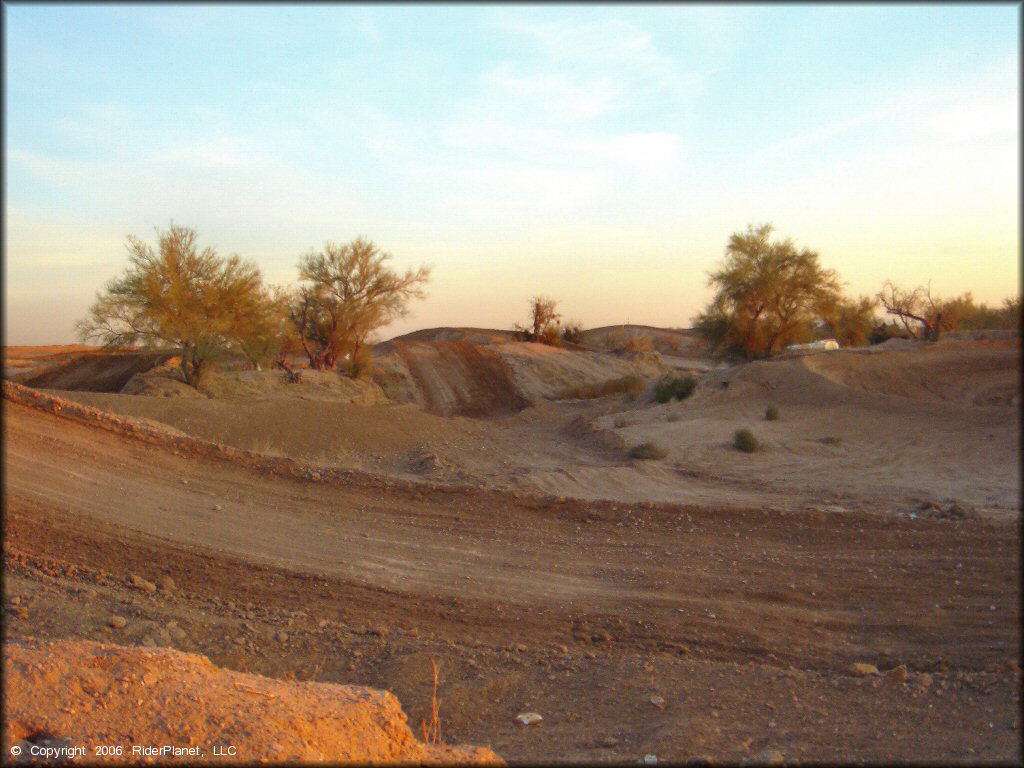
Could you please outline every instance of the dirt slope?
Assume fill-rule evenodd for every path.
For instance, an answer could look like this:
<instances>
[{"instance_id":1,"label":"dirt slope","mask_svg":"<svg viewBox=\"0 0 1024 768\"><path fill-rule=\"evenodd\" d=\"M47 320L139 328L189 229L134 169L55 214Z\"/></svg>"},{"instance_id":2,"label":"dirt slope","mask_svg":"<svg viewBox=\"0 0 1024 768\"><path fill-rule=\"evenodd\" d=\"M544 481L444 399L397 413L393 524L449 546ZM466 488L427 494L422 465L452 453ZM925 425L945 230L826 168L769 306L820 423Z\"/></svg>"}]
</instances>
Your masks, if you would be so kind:
<instances>
[{"instance_id":1,"label":"dirt slope","mask_svg":"<svg viewBox=\"0 0 1024 768\"><path fill-rule=\"evenodd\" d=\"M453 764L502 764L490 749L423 744L412 735L398 699L386 691L321 683L288 682L216 668L205 657L167 649L125 647L81 641L36 642L4 643L4 755L17 743L27 759L29 748L43 737L86 748L85 760L103 763L152 762L154 757L132 753L133 746L183 746L183 735L202 752L160 756L160 762L181 763L290 761L434 763ZM96 755L97 745L121 746L122 755Z\"/></svg>"},{"instance_id":2,"label":"dirt slope","mask_svg":"<svg viewBox=\"0 0 1024 768\"><path fill-rule=\"evenodd\" d=\"M436 341L432 342L394 341L394 347L410 374L422 397L425 408L430 412L446 415L480 416L512 412L525 408L529 402L522 394L499 356L488 347L465 341Z\"/></svg>"},{"instance_id":3,"label":"dirt slope","mask_svg":"<svg viewBox=\"0 0 1024 768\"><path fill-rule=\"evenodd\" d=\"M405 337L381 345L375 350L374 379L395 402L416 404L429 412L444 415L491 416L514 413L539 400L569 398L582 388L603 384L629 376L653 376L664 369L656 358L633 360L612 354L511 341L497 334L487 338L482 331L473 335L471 340L459 329L432 329L422 340Z\"/></svg>"},{"instance_id":4,"label":"dirt slope","mask_svg":"<svg viewBox=\"0 0 1024 768\"><path fill-rule=\"evenodd\" d=\"M1016 521L1020 512L1020 442L1019 415L1020 345L968 342L958 347L939 345L882 351L842 351L760 362L705 374L691 399L662 405L645 403L597 419L595 424L632 446L652 440L668 452L666 463L695 478L716 477L739 488L759 487L765 492L835 494L885 504L884 499L904 503L906 513L915 512L912 505L955 500L988 515ZM754 454L739 453L731 444L736 429L750 428L761 446ZM776 421L764 420L768 405L776 405L781 417Z\"/></svg>"},{"instance_id":5,"label":"dirt slope","mask_svg":"<svg viewBox=\"0 0 1024 768\"><path fill-rule=\"evenodd\" d=\"M92 352L74 355L66 362L54 368L46 370L21 382L30 387L101 392L119 392L133 376L150 370L174 356L171 352Z\"/></svg>"},{"instance_id":6,"label":"dirt slope","mask_svg":"<svg viewBox=\"0 0 1024 768\"><path fill-rule=\"evenodd\" d=\"M23 601L13 607L20 625L45 635L103 637L109 610L129 611L129 630L177 618L199 651L274 676L299 667L333 682L370 682L405 697L428 655L439 654L447 671L446 732L459 742L488 743L507 759L637 759L649 751L674 761L702 754L733 761L770 746L801 759L931 760L973 754L996 760L1019 760L1017 684L1005 665L1019 655L1019 528L980 520L901 520L866 514L778 514L759 509L718 509L529 498L472 489L417 488L357 474L320 483L276 474L246 462L196 456L179 437L165 447L9 402L5 404L5 557ZM851 677L853 661L910 669L907 680ZM149 594L127 585L133 572L154 582L171 575L181 592ZM543 726L523 729L513 716L527 707L545 714ZM380 626L367 641L357 627ZM93 603L72 597L92 589Z\"/></svg>"}]
</instances>

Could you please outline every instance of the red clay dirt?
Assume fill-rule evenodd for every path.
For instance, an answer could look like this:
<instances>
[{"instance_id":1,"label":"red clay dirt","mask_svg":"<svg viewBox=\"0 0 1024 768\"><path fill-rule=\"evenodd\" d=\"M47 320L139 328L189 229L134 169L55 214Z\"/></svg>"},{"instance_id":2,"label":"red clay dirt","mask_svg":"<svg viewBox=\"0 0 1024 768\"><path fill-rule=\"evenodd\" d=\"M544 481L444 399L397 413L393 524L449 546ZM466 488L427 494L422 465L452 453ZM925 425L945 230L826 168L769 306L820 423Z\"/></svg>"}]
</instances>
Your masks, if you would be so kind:
<instances>
[{"instance_id":1,"label":"red clay dirt","mask_svg":"<svg viewBox=\"0 0 1024 768\"><path fill-rule=\"evenodd\" d=\"M64 740L52 734L75 734L74 746L87 747L78 760L92 763L155 762L194 764L264 760L274 761L439 764L503 764L489 749L426 744L413 737L398 700L391 693L355 686L278 680L214 667L206 657L165 648L128 647L84 641L59 641L5 643L4 676L6 689L3 746L4 755L20 747L25 758L31 758L31 747ZM187 742L193 746L159 752L174 741Z\"/></svg>"}]
</instances>

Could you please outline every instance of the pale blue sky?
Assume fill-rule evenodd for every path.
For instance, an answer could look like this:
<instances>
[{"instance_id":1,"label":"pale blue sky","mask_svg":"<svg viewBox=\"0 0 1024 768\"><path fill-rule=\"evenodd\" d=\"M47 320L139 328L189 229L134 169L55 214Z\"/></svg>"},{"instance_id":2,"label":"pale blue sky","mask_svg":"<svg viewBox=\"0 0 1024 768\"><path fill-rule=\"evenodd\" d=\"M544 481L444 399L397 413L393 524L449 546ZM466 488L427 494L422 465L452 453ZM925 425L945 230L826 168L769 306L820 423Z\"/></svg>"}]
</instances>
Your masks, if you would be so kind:
<instances>
[{"instance_id":1,"label":"pale blue sky","mask_svg":"<svg viewBox=\"0 0 1024 768\"><path fill-rule=\"evenodd\" d=\"M98 289L125 266L124 237L131 232L150 239L171 221L197 228L202 243L255 260L271 282L294 282L299 254L324 243L366 235L394 254L396 267L427 262L435 268L429 296L383 336L435 325L507 326L525 318L528 296L542 291L560 300L560 310L588 327L623 322L685 327L709 297L705 279L732 232L768 220L839 271L850 293L874 293L885 279L932 285L942 295L972 290L976 298L996 304L1019 287L1019 8L1011 5L806 6L572 5L59 6L6 4L6 344L67 343Z\"/></svg>"}]
</instances>

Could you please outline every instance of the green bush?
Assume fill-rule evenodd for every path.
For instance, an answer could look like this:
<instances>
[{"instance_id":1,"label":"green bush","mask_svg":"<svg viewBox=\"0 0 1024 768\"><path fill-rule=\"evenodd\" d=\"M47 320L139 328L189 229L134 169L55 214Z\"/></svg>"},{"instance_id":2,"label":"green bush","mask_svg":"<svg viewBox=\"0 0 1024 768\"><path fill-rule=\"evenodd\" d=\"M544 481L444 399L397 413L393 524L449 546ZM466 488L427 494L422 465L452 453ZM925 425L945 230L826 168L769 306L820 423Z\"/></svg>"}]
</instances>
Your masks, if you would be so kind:
<instances>
[{"instance_id":1,"label":"green bush","mask_svg":"<svg viewBox=\"0 0 1024 768\"><path fill-rule=\"evenodd\" d=\"M779 419L779 413L778 408L773 405L769 405L765 411L765 420L770 421L774 421Z\"/></svg>"},{"instance_id":2,"label":"green bush","mask_svg":"<svg viewBox=\"0 0 1024 768\"><path fill-rule=\"evenodd\" d=\"M752 453L757 450L758 444L751 430L747 429L740 429L735 432L734 437L734 446L737 450L748 453Z\"/></svg>"},{"instance_id":3,"label":"green bush","mask_svg":"<svg viewBox=\"0 0 1024 768\"><path fill-rule=\"evenodd\" d=\"M693 392L696 386L696 380L691 374L684 377L677 377L659 382L655 389L655 398L657 402L663 404L669 402L673 397L678 400L683 400L690 396Z\"/></svg>"},{"instance_id":4,"label":"green bush","mask_svg":"<svg viewBox=\"0 0 1024 768\"><path fill-rule=\"evenodd\" d=\"M652 442L648 442L636 446L631 449L629 453L630 458L647 460L652 459L661 459L667 456L666 451L656 444Z\"/></svg>"}]
</instances>

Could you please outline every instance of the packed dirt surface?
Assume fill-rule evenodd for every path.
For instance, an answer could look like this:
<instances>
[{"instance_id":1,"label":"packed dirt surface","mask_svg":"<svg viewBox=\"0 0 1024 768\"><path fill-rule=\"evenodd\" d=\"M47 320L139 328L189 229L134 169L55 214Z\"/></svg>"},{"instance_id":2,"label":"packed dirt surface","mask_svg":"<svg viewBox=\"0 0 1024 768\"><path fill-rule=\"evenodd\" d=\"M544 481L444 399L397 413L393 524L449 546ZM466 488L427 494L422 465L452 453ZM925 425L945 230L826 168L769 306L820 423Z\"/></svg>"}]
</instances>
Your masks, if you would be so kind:
<instances>
[{"instance_id":1,"label":"packed dirt surface","mask_svg":"<svg viewBox=\"0 0 1024 768\"><path fill-rule=\"evenodd\" d=\"M556 433L563 446L537 451L582 456L606 471L614 465L638 478L630 501L584 500L489 488L477 481L472 460L458 465L471 482L415 480L237 452L5 387L5 640L76 638L204 653L218 666L272 677L370 686L395 692L414 724L429 716L431 658L442 666L438 693L445 742L488 745L506 761L639 761L1020 762L1020 530L1016 511L998 515L941 504L901 514L855 491L841 503L806 504L816 486L790 491L731 466L740 479L708 479L702 492L717 491L719 504L683 505L645 501L644 470L627 461L599 423L606 408L653 424L717 418L726 427L730 406L742 419L760 412L768 392L779 403L782 419L767 426L792 424L792 411L823 393L861 407L888 396L834 383L795 360L753 365L704 379L693 399L664 405L618 397L576 403L545 403L499 419L447 420L420 413L422 430L444 421L457 433L465 423L478 425L452 457L464 460L478 451L480 467L506 446L490 438L504 433L508 442ZM1018 422L1018 405L958 405L959 446ZM889 418L928 423L950 404L902 399ZM1000 492L988 476L963 478L957 497ZM690 459L665 459L661 467L684 490L692 480L673 465ZM1015 465L1019 442L983 458ZM967 461L959 453L937 454L936 478L954 461ZM530 726L515 716L536 712L543 718ZM764 386L778 376L796 391ZM904 466L887 476L897 488Z\"/></svg>"},{"instance_id":2,"label":"packed dirt surface","mask_svg":"<svg viewBox=\"0 0 1024 768\"><path fill-rule=\"evenodd\" d=\"M297 761L437 763L444 764L500 764L501 760L488 749L425 744L413 737L398 699L388 693L367 688L323 683L289 682L216 668L205 657L164 648L125 647L84 641L19 642L4 643L4 677L5 681L3 751L6 756L16 744L27 763L38 763L29 750L46 742L54 749L79 747L78 760L97 763L154 762L185 763ZM197 748L146 754L145 747L160 749L176 738Z\"/></svg>"}]
</instances>

